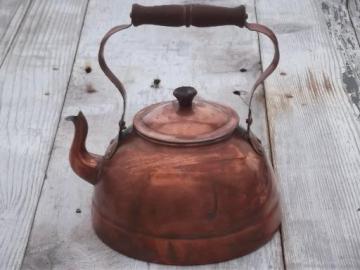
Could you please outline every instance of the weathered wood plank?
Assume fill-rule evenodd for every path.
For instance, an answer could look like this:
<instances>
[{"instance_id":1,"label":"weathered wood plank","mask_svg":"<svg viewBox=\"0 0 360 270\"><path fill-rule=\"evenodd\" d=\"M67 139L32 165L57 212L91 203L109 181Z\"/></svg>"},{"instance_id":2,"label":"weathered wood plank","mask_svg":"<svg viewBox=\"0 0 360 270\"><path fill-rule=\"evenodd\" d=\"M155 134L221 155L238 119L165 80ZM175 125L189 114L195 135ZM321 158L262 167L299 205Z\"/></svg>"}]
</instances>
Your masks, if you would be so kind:
<instances>
[{"instance_id":1,"label":"weathered wood plank","mask_svg":"<svg viewBox=\"0 0 360 270\"><path fill-rule=\"evenodd\" d=\"M73 126L63 120L66 115L76 114L80 108L88 118L90 129L88 144L89 150L102 154L110 139L116 135L120 111L119 105L120 97L97 65L97 53L99 42L106 31L115 24L128 23L132 1L122 1L120 8L118 1L105 1L95 0L90 3L68 92L61 121L47 175L23 266L24 269L40 269L44 268L63 269L178 269L181 268L149 264L128 258L117 253L106 247L95 235L91 227L90 214L90 206L92 187L80 179L71 171L68 161L68 153L73 134ZM145 26L120 33L111 40L105 54L109 60L109 64L121 78L128 91L128 112L127 119L130 123L134 113L145 106L160 101L172 98L172 89L182 85L194 85L202 98L221 101L237 109L244 125L247 107L237 96L232 95L233 90L245 90L249 89L260 69L257 38L256 34L232 27L205 29L166 28L162 27ZM282 269L282 255L279 233L269 244L248 256L221 264L185 269ZM254 129L267 143L267 134L263 92L256 96ZM253 1L246 1L251 21L255 21ZM170 1L143 1L144 4L164 4ZM159 88L151 87L155 78L161 79ZM205 3L224 5L223 1L201 1ZM229 6L235 6L239 3L235 0L225 3ZM248 96L244 93L243 100L247 101ZM241 73L240 68L246 68L246 72ZM76 209L81 209L81 213L77 213Z\"/></svg>"},{"instance_id":2,"label":"weathered wood plank","mask_svg":"<svg viewBox=\"0 0 360 270\"><path fill-rule=\"evenodd\" d=\"M258 19L262 23L270 25L278 35L282 57L278 71L265 84L270 134L274 164L279 177L283 202L283 240L286 269L360 269L360 217L359 213L360 201L360 153L359 146L360 124L358 118L358 113L354 113L354 107L344 75L348 70L350 64L359 65L347 57L348 52L352 55L360 53L350 44L354 39L354 30L339 24L349 24L349 20L345 20L345 1L290 1L286 0L270 1L262 0L257 2ZM261 54L265 62L270 60L272 52L271 44L261 38ZM340 31L331 37L329 32L334 33Z\"/></svg>"},{"instance_id":3,"label":"weathered wood plank","mask_svg":"<svg viewBox=\"0 0 360 270\"><path fill-rule=\"evenodd\" d=\"M349 21L347 21L346 25L350 24L355 32L355 37L354 37L356 41L355 43L359 44L360 42L360 4L359 0L348 0L346 1L345 2L346 8L349 15ZM359 75L359 69L360 69L357 64L358 73Z\"/></svg>"},{"instance_id":4,"label":"weathered wood plank","mask_svg":"<svg viewBox=\"0 0 360 270\"><path fill-rule=\"evenodd\" d=\"M18 0L0 0L0 67L6 55L9 50L11 44L28 9L32 0L24 0L26 1Z\"/></svg>"},{"instance_id":5,"label":"weathered wood plank","mask_svg":"<svg viewBox=\"0 0 360 270\"><path fill-rule=\"evenodd\" d=\"M39 1L32 4L0 71L0 154L1 158L0 167L1 174L0 181L0 269L18 269L22 261L41 189L60 115L78 41L87 3L86 1Z\"/></svg>"},{"instance_id":6,"label":"weathered wood plank","mask_svg":"<svg viewBox=\"0 0 360 270\"><path fill-rule=\"evenodd\" d=\"M329 0L322 2L321 7L322 12L325 19L329 34L341 57L344 65L342 68L342 79L343 87L348 97L349 101L352 105L355 113L360 117L360 92L359 88L360 68L359 61L360 63L360 49L358 35L357 31L359 31L360 22L359 18L360 14L360 3L353 0L349 1L343 0Z\"/></svg>"}]
</instances>

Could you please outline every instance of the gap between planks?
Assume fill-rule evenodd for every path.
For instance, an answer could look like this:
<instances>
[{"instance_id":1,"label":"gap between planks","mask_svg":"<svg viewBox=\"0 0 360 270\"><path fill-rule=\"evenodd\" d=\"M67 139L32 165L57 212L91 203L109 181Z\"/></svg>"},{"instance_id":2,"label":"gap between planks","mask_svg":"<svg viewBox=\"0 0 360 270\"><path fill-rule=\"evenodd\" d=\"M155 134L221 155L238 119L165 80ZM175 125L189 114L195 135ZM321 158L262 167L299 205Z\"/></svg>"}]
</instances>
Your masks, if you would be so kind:
<instances>
[{"instance_id":1,"label":"gap between planks","mask_svg":"<svg viewBox=\"0 0 360 270\"><path fill-rule=\"evenodd\" d=\"M272 166L275 171L274 162L273 150L272 142L270 138L270 134L269 129L270 124L269 121L270 121L268 113L267 93L265 85L265 81L257 88L262 87L264 92L265 108L266 124L267 136L267 140L269 144L269 155ZM283 265L283 269L286 270L286 260L284 248L284 240L283 236L282 223L279 228L279 235L281 246L282 261ZM264 63L261 50L260 37L260 33L257 34L258 38L258 45L259 55L261 66L261 70L263 73L264 69ZM257 0L252 0L254 1L254 5L255 19L257 23L260 23L258 19L257 6ZM274 72L277 71L278 67L277 68ZM281 57L281 53L280 51L280 55Z\"/></svg>"}]
</instances>

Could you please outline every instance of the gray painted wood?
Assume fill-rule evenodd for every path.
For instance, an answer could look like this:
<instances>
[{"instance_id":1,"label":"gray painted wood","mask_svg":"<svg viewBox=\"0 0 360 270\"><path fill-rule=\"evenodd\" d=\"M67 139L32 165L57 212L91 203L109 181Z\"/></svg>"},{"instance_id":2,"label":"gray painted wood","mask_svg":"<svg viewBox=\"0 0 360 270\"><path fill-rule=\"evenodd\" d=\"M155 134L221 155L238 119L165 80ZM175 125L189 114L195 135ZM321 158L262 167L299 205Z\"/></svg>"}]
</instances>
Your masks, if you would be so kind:
<instances>
[{"instance_id":1,"label":"gray painted wood","mask_svg":"<svg viewBox=\"0 0 360 270\"><path fill-rule=\"evenodd\" d=\"M60 115L78 41L87 1L41 1L33 2L11 48L0 70L0 154L1 158L0 167L1 174L0 183L0 269L18 269L21 265L41 189Z\"/></svg>"},{"instance_id":2,"label":"gray painted wood","mask_svg":"<svg viewBox=\"0 0 360 270\"><path fill-rule=\"evenodd\" d=\"M348 97L349 101L352 105L355 113L360 117L360 92L359 88L360 68L359 61L360 63L360 48L359 44L360 24L360 3L353 0L349 1L341 0L329 0L321 3L321 8L323 16L325 19L328 30L331 37L331 40L336 47L342 59L344 65L342 68L342 78L343 88Z\"/></svg>"},{"instance_id":3,"label":"gray painted wood","mask_svg":"<svg viewBox=\"0 0 360 270\"><path fill-rule=\"evenodd\" d=\"M12 42L27 11L30 5L31 0L0 0L0 67L5 57L8 52Z\"/></svg>"},{"instance_id":4,"label":"gray painted wood","mask_svg":"<svg viewBox=\"0 0 360 270\"><path fill-rule=\"evenodd\" d=\"M360 178L360 152L359 147L360 125L356 108L351 100L344 75L350 66L351 70L359 69L359 61L355 61L359 56L358 45L354 37L355 32L350 26L345 1L314 1L310 0L296 1L281 0L275 1L259 0L257 4L258 18L260 22L271 26L278 35L281 53L281 60L277 73L265 83L270 135L275 168L278 174L283 202L283 240L286 269L360 269ZM264 62L269 61L272 49L270 43L261 38L261 54ZM358 89L357 82L353 87Z\"/></svg>"},{"instance_id":5,"label":"gray painted wood","mask_svg":"<svg viewBox=\"0 0 360 270\"><path fill-rule=\"evenodd\" d=\"M90 3L68 92L46 179L34 223L24 262L23 269L178 269L182 267L161 266L134 260L119 254L104 245L95 235L91 227L90 210L92 187L73 173L68 162L68 153L74 131L72 124L64 121L65 116L75 114L81 109L88 119L90 130L87 144L90 151L103 153L108 143L117 133L117 122L120 116L120 96L101 71L97 63L97 52L99 43L104 33L113 26L122 23L128 23L132 1L108 1L92 0ZM110 41L105 54L109 60L109 64L120 77L128 91L128 109L127 120L130 124L135 112L147 105L172 98L172 89L182 85L192 85L196 87L201 98L220 101L236 109L241 117L241 125L245 123L248 96L245 92L241 99L231 93L235 90L248 90L253 82L260 69L257 35L234 27L199 29L171 28L144 26L121 32ZM249 255L229 262L209 266L189 267L185 269L283 269L280 237L277 233L273 240L264 247ZM255 118L254 131L261 136L267 147L267 133L263 92L259 91L254 104ZM250 16L250 21L254 21L253 1L246 1ZM145 4L165 4L171 1L141 1ZM151 87L155 78L161 79L160 88ZM223 1L200 1L204 3L224 5ZM239 1L226 1L226 5L235 6ZM91 67L91 73L85 73L86 67ZM246 68L248 72L240 73L240 68Z\"/></svg>"}]
</instances>

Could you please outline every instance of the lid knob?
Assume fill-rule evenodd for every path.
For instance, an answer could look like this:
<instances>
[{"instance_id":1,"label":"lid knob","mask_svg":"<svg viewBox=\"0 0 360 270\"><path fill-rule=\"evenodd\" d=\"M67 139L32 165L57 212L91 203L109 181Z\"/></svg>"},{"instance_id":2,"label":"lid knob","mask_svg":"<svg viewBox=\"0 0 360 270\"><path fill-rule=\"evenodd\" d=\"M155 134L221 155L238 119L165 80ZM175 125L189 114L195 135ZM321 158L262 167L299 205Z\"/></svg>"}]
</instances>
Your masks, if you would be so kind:
<instances>
[{"instance_id":1,"label":"lid knob","mask_svg":"<svg viewBox=\"0 0 360 270\"><path fill-rule=\"evenodd\" d=\"M192 106L192 102L197 93L196 89L192 87L188 86L177 87L173 92L173 94L176 98L181 108L191 107Z\"/></svg>"}]
</instances>

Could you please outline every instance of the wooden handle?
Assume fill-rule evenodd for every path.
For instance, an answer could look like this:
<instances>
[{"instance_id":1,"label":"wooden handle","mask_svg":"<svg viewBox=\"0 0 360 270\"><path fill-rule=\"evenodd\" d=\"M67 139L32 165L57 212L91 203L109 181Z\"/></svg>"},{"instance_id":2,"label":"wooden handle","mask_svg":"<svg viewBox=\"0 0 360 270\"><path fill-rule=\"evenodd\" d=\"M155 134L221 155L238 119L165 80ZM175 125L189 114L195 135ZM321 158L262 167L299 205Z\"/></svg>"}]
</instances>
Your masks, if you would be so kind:
<instances>
[{"instance_id":1,"label":"wooden handle","mask_svg":"<svg viewBox=\"0 0 360 270\"><path fill-rule=\"evenodd\" d=\"M147 24L176 27L183 26L210 27L214 26L233 25L244 27L247 17L245 6L242 5L234 8L194 4L190 5L173 5L151 6L142 6L137 4L133 4L131 13L132 25L137 26Z\"/></svg>"}]
</instances>

